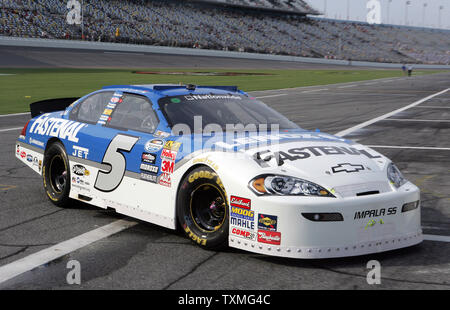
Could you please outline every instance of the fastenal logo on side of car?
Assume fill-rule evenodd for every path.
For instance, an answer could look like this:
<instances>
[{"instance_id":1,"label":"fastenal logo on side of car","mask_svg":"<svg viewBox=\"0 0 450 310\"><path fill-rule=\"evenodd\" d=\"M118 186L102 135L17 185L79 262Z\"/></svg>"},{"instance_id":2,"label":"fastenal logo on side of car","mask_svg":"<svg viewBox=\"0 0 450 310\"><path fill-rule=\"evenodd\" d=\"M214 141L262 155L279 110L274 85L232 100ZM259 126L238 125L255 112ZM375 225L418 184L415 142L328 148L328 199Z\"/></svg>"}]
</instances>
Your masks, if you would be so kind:
<instances>
[{"instance_id":1,"label":"fastenal logo on side of car","mask_svg":"<svg viewBox=\"0 0 450 310\"><path fill-rule=\"evenodd\" d=\"M87 125L78 122L57 118L49 118L47 113L35 120L29 132L32 133L47 136L58 137L62 139L66 139L72 142L77 143L79 140L77 136L78 132Z\"/></svg>"}]
</instances>

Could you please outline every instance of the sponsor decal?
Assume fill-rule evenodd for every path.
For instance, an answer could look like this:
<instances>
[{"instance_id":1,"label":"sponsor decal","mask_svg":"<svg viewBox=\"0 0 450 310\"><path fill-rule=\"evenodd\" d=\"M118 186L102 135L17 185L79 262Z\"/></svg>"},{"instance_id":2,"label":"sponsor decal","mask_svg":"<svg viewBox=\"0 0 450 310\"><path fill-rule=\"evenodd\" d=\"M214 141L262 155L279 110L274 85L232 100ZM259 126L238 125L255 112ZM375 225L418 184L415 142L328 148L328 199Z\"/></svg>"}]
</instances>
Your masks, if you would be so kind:
<instances>
[{"instance_id":1,"label":"sponsor decal","mask_svg":"<svg viewBox=\"0 0 450 310\"><path fill-rule=\"evenodd\" d=\"M40 173L42 169L42 160L39 160L38 165L38 169Z\"/></svg>"},{"instance_id":2,"label":"sponsor decal","mask_svg":"<svg viewBox=\"0 0 450 310\"><path fill-rule=\"evenodd\" d=\"M78 164L73 166L72 170L75 175L82 176L88 176L90 175L90 171L85 168L84 166Z\"/></svg>"},{"instance_id":3,"label":"sponsor decal","mask_svg":"<svg viewBox=\"0 0 450 310\"><path fill-rule=\"evenodd\" d=\"M49 112L41 116L35 120L31 127L29 132L32 133L44 136L48 136L57 137L64 140L68 140L75 143L78 143L79 139L77 136L80 130L88 125L74 121L57 118L53 117L49 117Z\"/></svg>"},{"instance_id":4,"label":"sponsor decal","mask_svg":"<svg viewBox=\"0 0 450 310\"><path fill-rule=\"evenodd\" d=\"M245 239L251 241L256 241L256 234L255 232L244 229L237 227L231 227L231 234L234 236Z\"/></svg>"},{"instance_id":5,"label":"sponsor decal","mask_svg":"<svg viewBox=\"0 0 450 310\"><path fill-rule=\"evenodd\" d=\"M39 162L38 158L36 157L34 157L33 160L33 166L38 166Z\"/></svg>"},{"instance_id":6,"label":"sponsor decal","mask_svg":"<svg viewBox=\"0 0 450 310\"><path fill-rule=\"evenodd\" d=\"M24 140L27 138L23 135L20 135L19 138L20 140Z\"/></svg>"},{"instance_id":7,"label":"sponsor decal","mask_svg":"<svg viewBox=\"0 0 450 310\"><path fill-rule=\"evenodd\" d=\"M163 159L167 159L173 161L175 161L177 154L178 153L167 149L163 149L160 157Z\"/></svg>"},{"instance_id":8,"label":"sponsor decal","mask_svg":"<svg viewBox=\"0 0 450 310\"><path fill-rule=\"evenodd\" d=\"M160 177L159 184L167 187L171 187L171 174L169 173L163 172Z\"/></svg>"},{"instance_id":9,"label":"sponsor decal","mask_svg":"<svg viewBox=\"0 0 450 310\"><path fill-rule=\"evenodd\" d=\"M110 101L112 103L119 103L120 99L119 97L112 97Z\"/></svg>"},{"instance_id":10,"label":"sponsor decal","mask_svg":"<svg viewBox=\"0 0 450 310\"><path fill-rule=\"evenodd\" d=\"M33 156L31 155L27 155L27 160L28 162L32 162L33 160Z\"/></svg>"},{"instance_id":11,"label":"sponsor decal","mask_svg":"<svg viewBox=\"0 0 450 310\"><path fill-rule=\"evenodd\" d=\"M238 207L246 209L251 209L251 200L249 199L236 196L231 196L230 203L230 205L234 207Z\"/></svg>"},{"instance_id":12,"label":"sponsor decal","mask_svg":"<svg viewBox=\"0 0 450 310\"><path fill-rule=\"evenodd\" d=\"M89 149L82 147L73 145L73 151L72 156L80 158L87 159L89 153Z\"/></svg>"},{"instance_id":13,"label":"sponsor decal","mask_svg":"<svg viewBox=\"0 0 450 310\"><path fill-rule=\"evenodd\" d=\"M154 183L157 183L157 175L146 173L141 172L140 175L140 177L142 180Z\"/></svg>"},{"instance_id":14,"label":"sponsor decal","mask_svg":"<svg viewBox=\"0 0 450 310\"><path fill-rule=\"evenodd\" d=\"M236 207L231 207L231 215L232 217L241 218L246 220L253 221L254 219L254 211L242 208Z\"/></svg>"},{"instance_id":15,"label":"sponsor decal","mask_svg":"<svg viewBox=\"0 0 450 310\"><path fill-rule=\"evenodd\" d=\"M34 144L41 147L44 147L44 142L34 139L30 137L29 139L29 143L32 144Z\"/></svg>"},{"instance_id":16,"label":"sponsor decal","mask_svg":"<svg viewBox=\"0 0 450 310\"><path fill-rule=\"evenodd\" d=\"M144 163L141 163L140 168L142 170L157 174L159 170L159 167L157 166L152 165Z\"/></svg>"},{"instance_id":17,"label":"sponsor decal","mask_svg":"<svg viewBox=\"0 0 450 310\"><path fill-rule=\"evenodd\" d=\"M281 233L279 232L262 230L258 230L258 242L263 243L265 243L275 245L280 245L281 243Z\"/></svg>"},{"instance_id":18,"label":"sponsor decal","mask_svg":"<svg viewBox=\"0 0 450 310\"><path fill-rule=\"evenodd\" d=\"M334 146L312 146L310 147L294 148L290 149L286 152L282 151L272 153L270 150L260 151L253 155L253 159L262 167L267 167L270 160L275 159L279 165L283 165L284 161L293 161L310 158L312 156L319 157L319 156L342 155L354 155L359 156L363 155L368 157L372 159L377 158L381 158L381 156L371 154L365 150L358 150L354 148L350 147Z\"/></svg>"},{"instance_id":19,"label":"sponsor decal","mask_svg":"<svg viewBox=\"0 0 450 310\"><path fill-rule=\"evenodd\" d=\"M334 173L344 172L349 173L356 172L360 171L365 170L363 165L359 165L359 164L356 165L348 163L342 163L344 164L339 164L336 166L332 167L333 174Z\"/></svg>"},{"instance_id":20,"label":"sponsor decal","mask_svg":"<svg viewBox=\"0 0 450 310\"><path fill-rule=\"evenodd\" d=\"M107 115L101 115L100 117L100 121L104 121L104 122L108 121L109 116Z\"/></svg>"},{"instance_id":21,"label":"sponsor decal","mask_svg":"<svg viewBox=\"0 0 450 310\"><path fill-rule=\"evenodd\" d=\"M271 231L277 231L277 216L261 214L259 214L258 223L258 229L266 230Z\"/></svg>"},{"instance_id":22,"label":"sponsor decal","mask_svg":"<svg viewBox=\"0 0 450 310\"><path fill-rule=\"evenodd\" d=\"M157 131L153 134L155 137L162 138L166 138L170 136L170 133L164 132L159 130Z\"/></svg>"},{"instance_id":23,"label":"sponsor decal","mask_svg":"<svg viewBox=\"0 0 450 310\"><path fill-rule=\"evenodd\" d=\"M155 164L156 160L156 156L155 154L147 153L142 153L142 161L147 163L154 164Z\"/></svg>"},{"instance_id":24,"label":"sponsor decal","mask_svg":"<svg viewBox=\"0 0 450 310\"><path fill-rule=\"evenodd\" d=\"M369 210L361 211L356 211L354 215L354 220L367 218L383 216L395 215L397 212L397 207L393 207L389 208L385 208Z\"/></svg>"},{"instance_id":25,"label":"sponsor decal","mask_svg":"<svg viewBox=\"0 0 450 310\"><path fill-rule=\"evenodd\" d=\"M252 230L254 230L255 226L255 224L253 220L249 220L242 218L235 217L231 216L230 219L230 224L234 226L237 226Z\"/></svg>"},{"instance_id":26,"label":"sponsor decal","mask_svg":"<svg viewBox=\"0 0 450 310\"><path fill-rule=\"evenodd\" d=\"M105 109L103 113L103 115L111 116L110 115L112 114L113 110L111 109Z\"/></svg>"},{"instance_id":27,"label":"sponsor decal","mask_svg":"<svg viewBox=\"0 0 450 310\"><path fill-rule=\"evenodd\" d=\"M23 151L20 153L20 157L24 159L27 155L26 152Z\"/></svg>"},{"instance_id":28,"label":"sponsor decal","mask_svg":"<svg viewBox=\"0 0 450 310\"><path fill-rule=\"evenodd\" d=\"M188 95L184 96L185 99L189 101L198 100L205 100L224 99L228 99L241 100L243 99L239 96L226 94L227 95L218 95L208 94L202 95L204 94L200 95Z\"/></svg>"},{"instance_id":29,"label":"sponsor decal","mask_svg":"<svg viewBox=\"0 0 450 310\"><path fill-rule=\"evenodd\" d=\"M161 171L168 174L172 174L174 170L174 166L175 162L171 160L163 159L161 162Z\"/></svg>"},{"instance_id":30,"label":"sponsor decal","mask_svg":"<svg viewBox=\"0 0 450 310\"><path fill-rule=\"evenodd\" d=\"M164 146L165 149L175 151L173 152L178 152L178 151L182 144L181 142L173 141L167 141Z\"/></svg>"},{"instance_id":31,"label":"sponsor decal","mask_svg":"<svg viewBox=\"0 0 450 310\"><path fill-rule=\"evenodd\" d=\"M208 165L214 169L214 170L218 170L219 168L219 166L214 162L207 157L203 157L205 158L198 158L193 160L193 162L194 164L199 163L204 163Z\"/></svg>"},{"instance_id":32,"label":"sponsor decal","mask_svg":"<svg viewBox=\"0 0 450 310\"><path fill-rule=\"evenodd\" d=\"M162 139L151 139L153 140L149 140L145 145L145 150L148 152L157 152L162 149L163 145L164 147L165 141Z\"/></svg>"},{"instance_id":33,"label":"sponsor decal","mask_svg":"<svg viewBox=\"0 0 450 310\"><path fill-rule=\"evenodd\" d=\"M19 155L20 153L20 147L18 144L16 147L16 154Z\"/></svg>"}]
</instances>

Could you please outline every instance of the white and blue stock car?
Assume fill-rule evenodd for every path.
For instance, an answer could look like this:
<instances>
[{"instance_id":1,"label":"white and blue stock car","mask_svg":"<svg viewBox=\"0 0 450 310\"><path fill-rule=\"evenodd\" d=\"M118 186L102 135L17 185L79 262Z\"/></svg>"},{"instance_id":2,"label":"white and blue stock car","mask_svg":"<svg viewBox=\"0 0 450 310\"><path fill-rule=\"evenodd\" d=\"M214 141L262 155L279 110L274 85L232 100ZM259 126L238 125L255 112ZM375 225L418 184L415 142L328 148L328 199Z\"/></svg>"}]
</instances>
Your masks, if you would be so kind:
<instances>
[{"instance_id":1,"label":"white and blue stock car","mask_svg":"<svg viewBox=\"0 0 450 310\"><path fill-rule=\"evenodd\" d=\"M395 165L386 157L367 147L336 136L304 130L261 102L234 87L164 85L108 86L76 100L56 99L31 104L32 118L25 126L16 144L16 157L42 176L46 195L56 206L65 207L75 199L103 208L112 208L122 214L173 229L179 227L196 243L202 247L215 250L227 246L269 255L298 258L322 258L351 256L386 251L414 245L422 241L420 214L420 193L417 187L405 179Z\"/></svg>"}]
</instances>

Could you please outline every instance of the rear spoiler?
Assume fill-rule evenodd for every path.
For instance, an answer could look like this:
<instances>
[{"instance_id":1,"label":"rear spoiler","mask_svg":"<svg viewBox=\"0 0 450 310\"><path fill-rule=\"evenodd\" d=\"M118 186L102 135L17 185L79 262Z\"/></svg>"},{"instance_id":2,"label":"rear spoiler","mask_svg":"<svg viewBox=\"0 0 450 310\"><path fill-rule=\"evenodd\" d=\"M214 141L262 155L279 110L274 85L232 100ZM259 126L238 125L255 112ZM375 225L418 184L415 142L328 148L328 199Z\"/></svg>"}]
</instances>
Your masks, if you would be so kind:
<instances>
[{"instance_id":1,"label":"rear spoiler","mask_svg":"<svg viewBox=\"0 0 450 310\"><path fill-rule=\"evenodd\" d=\"M44 113L59 111L65 110L68 106L80 98L60 98L58 99L52 99L44 100L36 102L30 104L31 117L33 118Z\"/></svg>"}]
</instances>

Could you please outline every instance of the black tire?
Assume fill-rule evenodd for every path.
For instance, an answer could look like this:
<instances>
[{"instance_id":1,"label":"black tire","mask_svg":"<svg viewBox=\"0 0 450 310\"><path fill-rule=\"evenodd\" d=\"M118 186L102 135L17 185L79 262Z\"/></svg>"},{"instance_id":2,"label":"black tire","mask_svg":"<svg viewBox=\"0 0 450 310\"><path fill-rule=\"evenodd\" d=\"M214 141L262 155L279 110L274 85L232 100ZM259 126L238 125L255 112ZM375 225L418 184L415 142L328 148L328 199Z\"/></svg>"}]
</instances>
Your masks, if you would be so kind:
<instances>
[{"instance_id":1,"label":"black tire","mask_svg":"<svg viewBox=\"0 0 450 310\"><path fill-rule=\"evenodd\" d=\"M219 250L225 248L228 244L229 220L229 210L226 191L218 175L211 169L205 166L193 169L182 181L178 192L176 205L178 222L188 237L195 243L206 249L213 250Z\"/></svg>"},{"instance_id":2,"label":"black tire","mask_svg":"<svg viewBox=\"0 0 450 310\"><path fill-rule=\"evenodd\" d=\"M44 189L48 198L49 198L51 202L59 207L67 207L70 201L69 195L70 189L70 168L67 154L63 145L59 141L51 144L45 152L42 172Z\"/></svg>"}]
</instances>

